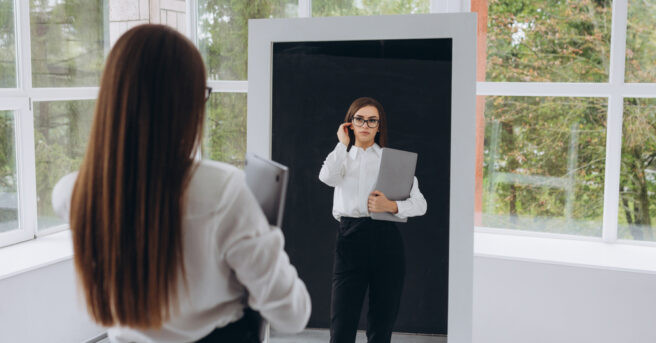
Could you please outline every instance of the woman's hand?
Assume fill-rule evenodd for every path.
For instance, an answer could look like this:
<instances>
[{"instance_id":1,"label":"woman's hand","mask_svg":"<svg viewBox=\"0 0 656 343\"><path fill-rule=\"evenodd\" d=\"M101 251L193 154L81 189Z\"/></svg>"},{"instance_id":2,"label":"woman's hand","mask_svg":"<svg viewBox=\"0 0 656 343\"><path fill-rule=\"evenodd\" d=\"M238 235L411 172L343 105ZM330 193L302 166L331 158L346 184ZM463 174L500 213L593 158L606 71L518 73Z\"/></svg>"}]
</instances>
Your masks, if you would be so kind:
<instances>
[{"instance_id":1,"label":"woman's hand","mask_svg":"<svg viewBox=\"0 0 656 343\"><path fill-rule=\"evenodd\" d=\"M348 134L348 127L349 127L353 124L351 123L344 123L339 126L338 132L337 130L337 136L340 142L346 146L348 147L348 146L350 142L350 138Z\"/></svg>"},{"instance_id":2,"label":"woman's hand","mask_svg":"<svg viewBox=\"0 0 656 343\"><path fill-rule=\"evenodd\" d=\"M368 209L370 213L375 212L389 212L394 214L398 212L398 209L396 201L392 201L387 198L381 191L375 190L370 195L368 199Z\"/></svg>"}]
</instances>

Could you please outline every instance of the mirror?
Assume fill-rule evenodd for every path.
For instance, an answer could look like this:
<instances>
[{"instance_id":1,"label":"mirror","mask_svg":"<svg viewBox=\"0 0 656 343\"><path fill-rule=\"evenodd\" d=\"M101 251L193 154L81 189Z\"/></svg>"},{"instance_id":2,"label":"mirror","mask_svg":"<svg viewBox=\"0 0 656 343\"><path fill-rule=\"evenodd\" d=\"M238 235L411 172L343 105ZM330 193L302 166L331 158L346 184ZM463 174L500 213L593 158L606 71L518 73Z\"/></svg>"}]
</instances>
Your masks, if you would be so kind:
<instances>
[{"instance_id":1,"label":"mirror","mask_svg":"<svg viewBox=\"0 0 656 343\"><path fill-rule=\"evenodd\" d=\"M392 224L398 227L405 252L405 278L394 331L447 336L448 311L449 223L451 118L452 39L437 39L363 40L353 41L286 42L273 43L272 86L272 159L289 167L290 174L284 224L287 252L306 284L313 300L313 312L308 328L330 328L331 290L337 235L340 223L332 216L334 189L318 179L323 162L338 142L336 133L353 101L357 98L366 96L377 100L386 111L389 147L418 153L416 174L420 190L428 203L426 215L409 218L407 223ZM365 330L368 305L368 295L363 303L359 328ZM390 276L389 284L399 283L395 277Z\"/></svg>"}]
</instances>

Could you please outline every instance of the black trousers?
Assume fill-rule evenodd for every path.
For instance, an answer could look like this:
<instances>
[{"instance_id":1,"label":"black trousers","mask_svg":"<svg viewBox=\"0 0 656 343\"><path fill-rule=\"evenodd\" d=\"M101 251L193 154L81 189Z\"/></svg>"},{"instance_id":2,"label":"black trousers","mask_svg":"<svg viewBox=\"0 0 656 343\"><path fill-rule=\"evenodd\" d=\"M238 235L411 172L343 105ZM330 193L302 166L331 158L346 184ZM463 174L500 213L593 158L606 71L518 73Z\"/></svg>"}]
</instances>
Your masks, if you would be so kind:
<instances>
[{"instance_id":1,"label":"black trousers","mask_svg":"<svg viewBox=\"0 0 656 343\"><path fill-rule=\"evenodd\" d=\"M369 293L369 308L366 328L368 343L387 343L391 341L392 330L398 313L405 274L405 256L402 238L394 222L378 221L368 218L355 218L341 217L335 252L332 286L330 343L354 343L365 293L368 287Z\"/></svg>"},{"instance_id":2,"label":"black trousers","mask_svg":"<svg viewBox=\"0 0 656 343\"><path fill-rule=\"evenodd\" d=\"M244 316L238 321L231 323L224 327L218 328L211 332L210 334L199 340L195 343L221 343L225 342L234 343L261 343L260 338L260 330L262 322L262 319L259 313L247 307L244 311Z\"/></svg>"}]
</instances>

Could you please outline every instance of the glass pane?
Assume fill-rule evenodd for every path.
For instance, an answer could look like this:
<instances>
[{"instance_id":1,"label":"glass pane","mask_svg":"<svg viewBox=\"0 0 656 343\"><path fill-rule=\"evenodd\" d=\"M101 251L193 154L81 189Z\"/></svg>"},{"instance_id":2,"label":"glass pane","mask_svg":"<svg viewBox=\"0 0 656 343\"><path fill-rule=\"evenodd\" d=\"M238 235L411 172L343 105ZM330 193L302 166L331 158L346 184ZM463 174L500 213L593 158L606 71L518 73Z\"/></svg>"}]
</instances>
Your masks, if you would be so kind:
<instances>
[{"instance_id":1,"label":"glass pane","mask_svg":"<svg viewBox=\"0 0 656 343\"><path fill-rule=\"evenodd\" d=\"M654 57L656 54L656 30L653 29L656 25L656 1L650 0L630 0L628 6L628 19L626 49L626 82L647 82L652 83L656 82L656 65Z\"/></svg>"},{"instance_id":2,"label":"glass pane","mask_svg":"<svg viewBox=\"0 0 656 343\"><path fill-rule=\"evenodd\" d=\"M580 235L601 236L603 208L607 98L525 97L499 97L486 97L482 225L490 227Z\"/></svg>"},{"instance_id":3,"label":"glass pane","mask_svg":"<svg viewBox=\"0 0 656 343\"><path fill-rule=\"evenodd\" d=\"M406 14L429 13L430 7L430 0L312 0L312 16L318 17L323 16L354 16L377 15L400 14Z\"/></svg>"},{"instance_id":4,"label":"glass pane","mask_svg":"<svg viewBox=\"0 0 656 343\"><path fill-rule=\"evenodd\" d=\"M0 111L0 233L16 229L19 227L18 220L18 207L16 161L16 153L14 129L14 117L12 111Z\"/></svg>"},{"instance_id":5,"label":"glass pane","mask_svg":"<svg viewBox=\"0 0 656 343\"><path fill-rule=\"evenodd\" d=\"M95 101L91 100L79 101L34 102L35 147L36 161L37 199L38 229L43 229L59 225L63 223L55 214L51 205L51 197L52 189L60 178L78 169L85 153L90 131Z\"/></svg>"},{"instance_id":6,"label":"glass pane","mask_svg":"<svg viewBox=\"0 0 656 343\"><path fill-rule=\"evenodd\" d=\"M18 86L16 82L17 76L15 38L15 30L14 13L13 0L0 0L0 88L14 88Z\"/></svg>"},{"instance_id":7,"label":"glass pane","mask_svg":"<svg viewBox=\"0 0 656 343\"><path fill-rule=\"evenodd\" d=\"M32 79L34 87L59 87L98 86L105 50L108 46L108 39L105 39L104 24L107 18L107 1L69 0L30 0L30 7L31 45L32 67Z\"/></svg>"},{"instance_id":8,"label":"glass pane","mask_svg":"<svg viewBox=\"0 0 656 343\"><path fill-rule=\"evenodd\" d=\"M298 13L298 0L245 1L241 2L226 0L198 0L198 45L208 70L208 79L213 80L247 80L247 61L248 19L261 18L285 18L296 17Z\"/></svg>"},{"instance_id":9,"label":"glass pane","mask_svg":"<svg viewBox=\"0 0 656 343\"><path fill-rule=\"evenodd\" d=\"M611 0L490 0L488 8L478 8L473 4L474 10L479 12L479 18L488 15L487 31L479 32L479 39L487 42L487 51L480 51L487 54L486 75L487 81L504 81L581 82L608 82L611 26Z\"/></svg>"},{"instance_id":10,"label":"glass pane","mask_svg":"<svg viewBox=\"0 0 656 343\"><path fill-rule=\"evenodd\" d=\"M225 162L243 169L246 150L247 102L247 95L244 93L213 93L207 103L206 110L205 134L203 142L203 157L209 159Z\"/></svg>"},{"instance_id":11,"label":"glass pane","mask_svg":"<svg viewBox=\"0 0 656 343\"><path fill-rule=\"evenodd\" d=\"M656 99L644 99L626 98L624 102L623 134L620 185L620 192L618 218L619 238L650 241L655 241L654 228L656 224Z\"/></svg>"}]
</instances>

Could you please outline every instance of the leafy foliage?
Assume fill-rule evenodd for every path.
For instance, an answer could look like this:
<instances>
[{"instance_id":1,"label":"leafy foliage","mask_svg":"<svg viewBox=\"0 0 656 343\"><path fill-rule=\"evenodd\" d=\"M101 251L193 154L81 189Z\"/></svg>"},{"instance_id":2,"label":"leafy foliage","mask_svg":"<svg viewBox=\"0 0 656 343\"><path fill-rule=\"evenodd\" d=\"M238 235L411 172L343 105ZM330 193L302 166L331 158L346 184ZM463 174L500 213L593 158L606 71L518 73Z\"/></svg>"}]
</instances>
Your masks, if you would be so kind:
<instances>
[{"instance_id":1,"label":"leafy foliage","mask_svg":"<svg viewBox=\"0 0 656 343\"><path fill-rule=\"evenodd\" d=\"M652 224L656 219L656 162L656 99L643 99L627 98L624 102L624 114L623 137L620 184L620 199L618 216L620 229L619 236L623 238L632 238L642 240L655 240Z\"/></svg>"},{"instance_id":2,"label":"leafy foliage","mask_svg":"<svg viewBox=\"0 0 656 343\"><path fill-rule=\"evenodd\" d=\"M59 87L98 86L105 52L108 47L108 42L105 38L104 26L106 1L98 0L93 1L83 0L30 0L31 53L32 59L32 78L34 87Z\"/></svg>"},{"instance_id":3,"label":"leafy foliage","mask_svg":"<svg viewBox=\"0 0 656 343\"><path fill-rule=\"evenodd\" d=\"M15 229L17 225L18 216L17 209L17 189L16 166L14 135L14 116L12 111L0 111L0 232Z\"/></svg>"},{"instance_id":4,"label":"leafy foliage","mask_svg":"<svg viewBox=\"0 0 656 343\"><path fill-rule=\"evenodd\" d=\"M355 16L378 15L401 14L410 14L429 13L430 2L427 0L364 0L360 1L350 0L312 0L312 15L317 17L322 16Z\"/></svg>"},{"instance_id":5,"label":"leafy foliage","mask_svg":"<svg viewBox=\"0 0 656 343\"><path fill-rule=\"evenodd\" d=\"M611 0L490 0L488 18L487 81L535 81L558 82L608 82L611 23Z\"/></svg>"},{"instance_id":6,"label":"leafy foliage","mask_svg":"<svg viewBox=\"0 0 656 343\"><path fill-rule=\"evenodd\" d=\"M646 82L655 83L656 81L656 47L656 30L653 29L656 24L656 2L651 0L630 0L628 10L628 20L626 50L626 82Z\"/></svg>"},{"instance_id":7,"label":"leafy foliage","mask_svg":"<svg viewBox=\"0 0 656 343\"><path fill-rule=\"evenodd\" d=\"M208 102L207 109L208 113L205 124L205 130L206 132L203 143L203 154L205 158L221 161L232 164L243 169L246 149L246 136L247 118L245 114L247 96L243 93L215 93L210 98Z\"/></svg>"}]
</instances>

